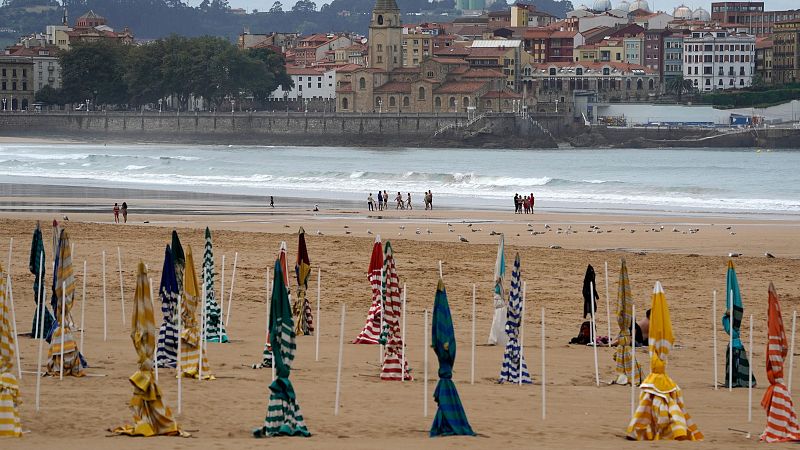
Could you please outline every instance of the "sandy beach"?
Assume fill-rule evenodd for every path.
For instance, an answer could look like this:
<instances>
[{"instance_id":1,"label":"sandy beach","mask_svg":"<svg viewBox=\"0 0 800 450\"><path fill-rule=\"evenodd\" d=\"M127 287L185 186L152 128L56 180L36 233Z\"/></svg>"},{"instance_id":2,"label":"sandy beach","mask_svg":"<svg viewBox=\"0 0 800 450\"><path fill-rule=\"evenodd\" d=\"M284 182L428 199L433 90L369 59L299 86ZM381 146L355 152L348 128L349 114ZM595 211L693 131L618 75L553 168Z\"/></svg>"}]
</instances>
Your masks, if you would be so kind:
<instances>
[{"instance_id":1,"label":"sandy beach","mask_svg":"<svg viewBox=\"0 0 800 450\"><path fill-rule=\"evenodd\" d=\"M601 387L595 386L592 348L566 345L582 323L581 285L587 263L597 268L600 297L598 316L599 334L607 334L604 262L608 262L612 336L618 332L614 312L620 257L627 260L637 311L647 309L654 282L662 281L670 304L676 341L667 370L683 390L688 409L706 438L700 447L752 448L766 421L759 403L767 385L765 370L767 287L772 280L780 293L787 331L800 300L795 285L800 263L800 225L797 221L747 217L562 214L515 215L511 213L449 210L367 213L364 208L324 208L315 214L307 204L273 208L247 200L218 202L214 199L154 198L133 202L129 225L112 224L109 203L115 195L74 198L6 195L0 199L0 244L14 237L13 281L19 331L28 332L33 313L32 276L27 270L31 232L37 219L43 222L45 243L51 242L50 221L66 214L79 270L87 260L85 353L90 376L80 379L42 378L42 410L34 412L37 342L21 336L23 439L3 441L3 449L62 444L69 448L141 448L142 440L109 436L107 429L132 421L127 405L133 392L127 379L135 370L136 358L127 327L122 324L117 246L122 254L122 288L130 314L136 262L146 261L155 284L159 282L164 248L174 227L197 255L202 251L204 227L212 228L218 279L224 254L227 291L235 252L239 256L227 344L209 344L209 362L217 381L185 380L183 413L177 418L193 439L160 438L152 444L169 448L261 448L266 445L338 449L390 447L473 448L617 448L638 445L623 439L630 416L630 387L606 385L613 377L613 349L598 348ZM300 336L292 380L312 437L261 441L251 438L250 429L262 425L268 398L269 370L253 370L248 366L259 361L264 342L266 268L272 265L281 241L287 241L290 262L296 257L296 231L304 226L313 270L310 292L315 293L317 268L321 269L320 361L314 361L314 337ZM352 340L363 325L370 302L366 271L375 233L392 242L400 278L408 290L407 355L414 382L380 382L377 347L346 344L340 415L333 416L340 310L346 304L345 340ZM454 378L477 438L427 438L436 405L430 397L428 417L423 417L423 311L432 308L440 259L459 342ZM732 251L743 255L735 259L745 306L744 341L750 313L754 321L754 348L750 360L759 384L753 393L753 422L747 422L747 390L713 389L712 290L724 291L727 256ZM485 345L491 321L491 289L497 238L490 232L505 233L508 266L519 251L526 288L525 351L535 386L496 385L504 349ZM541 419L541 314L544 307L547 325L546 344L547 418ZM473 283L477 292L475 383L470 385L471 297ZM109 341L103 342L101 254L106 250ZM176 407L176 380L163 370L160 383L169 406ZM720 383L724 378L724 350L727 336L718 326ZM435 387L437 363L431 350L429 395ZM639 349L636 356L647 372L647 351ZM720 293L718 316L724 312ZM471 242L458 242L459 233Z\"/></svg>"}]
</instances>

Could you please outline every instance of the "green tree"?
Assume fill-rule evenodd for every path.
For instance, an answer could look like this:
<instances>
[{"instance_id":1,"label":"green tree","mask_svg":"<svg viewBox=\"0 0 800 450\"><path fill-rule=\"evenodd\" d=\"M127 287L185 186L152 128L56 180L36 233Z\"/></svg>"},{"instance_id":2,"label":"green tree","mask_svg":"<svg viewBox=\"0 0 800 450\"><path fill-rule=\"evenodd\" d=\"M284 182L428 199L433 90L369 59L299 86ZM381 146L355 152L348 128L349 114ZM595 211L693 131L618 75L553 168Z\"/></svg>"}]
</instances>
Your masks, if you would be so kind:
<instances>
[{"instance_id":1,"label":"green tree","mask_svg":"<svg viewBox=\"0 0 800 450\"><path fill-rule=\"evenodd\" d=\"M292 12L307 13L311 13L316 12L316 3L312 0L298 0L292 8Z\"/></svg>"},{"instance_id":2,"label":"green tree","mask_svg":"<svg viewBox=\"0 0 800 450\"><path fill-rule=\"evenodd\" d=\"M45 85L35 93L35 101L43 103L47 105L62 104L61 99L61 93L56 89L49 85Z\"/></svg>"},{"instance_id":3,"label":"green tree","mask_svg":"<svg viewBox=\"0 0 800 450\"><path fill-rule=\"evenodd\" d=\"M62 100L66 103L75 103L90 99L95 104L101 105L108 104L127 104L128 97L127 86L124 79L126 54L131 47L121 44L98 41L96 42L81 42L74 45L69 51L63 52L59 58L62 69Z\"/></svg>"},{"instance_id":4,"label":"green tree","mask_svg":"<svg viewBox=\"0 0 800 450\"><path fill-rule=\"evenodd\" d=\"M164 75L163 67L166 56L165 43L162 39L134 47L127 54L124 80L130 93L129 103L138 106L155 102L169 93Z\"/></svg>"},{"instance_id":5,"label":"green tree","mask_svg":"<svg viewBox=\"0 0 800 450\"><path fill-rule=\"evenodd\" d=\"M262 78L259 85L253 87L252 92L254 97L260 100L266 100L272 92L280 86L285 90L291 89L294 84L291 78L287 73L283 56L267 48L247 49L247 56L263 63L263 69L265 74Z\"/></svg>"},{"instance_id":6,"label":"green tree","mask_svg":"<svg viewBox=\"0 0 800 450\"><path fill-rule=\"evenodd\" d=\"M274 14L280 14L284 12L282 3L279 1L275 1L270 9L269 8L269 13Z\"/></svg>"},{"instance_id":7,"label":"green tree","mask_svg":"<svg viewBox=\"0 0 800 450\"><path fill-rule=\"evenodd\" d=\"M681 102L683 94L691 92L693 89L693 85L691 81L684 78L682 74L671 77L668 82L667 87L668 91L672 93L676 96L677 102Z\"/></svg>"}]
</instances>

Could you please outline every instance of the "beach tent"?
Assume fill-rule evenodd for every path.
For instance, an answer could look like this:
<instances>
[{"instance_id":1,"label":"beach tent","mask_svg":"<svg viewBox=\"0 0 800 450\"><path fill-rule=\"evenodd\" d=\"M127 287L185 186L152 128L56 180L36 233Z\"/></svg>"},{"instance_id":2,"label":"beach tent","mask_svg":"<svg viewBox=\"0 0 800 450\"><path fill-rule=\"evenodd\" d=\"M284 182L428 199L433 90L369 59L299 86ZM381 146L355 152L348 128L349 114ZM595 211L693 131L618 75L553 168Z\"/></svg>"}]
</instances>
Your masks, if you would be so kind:
<instances>
[{"instance_id":1,"label":"beach tent","mask_svg":"<svg viewBox=\"0 0 800 450\"><path fill-rule=\"evenodd\" d=\"M21 400L19 390L18 382L15 369L17 342L12 321L7 281L8 277L4 270L0 266L0 437L22 437L20 414L18 408Z\"/></svg>"},{"instance_id":2,"label":"beach tent","mask_svg":"<svg viewBox=\"0 0 800 450\"><path fill-rule=\"evenodd\" d=\"M504 332L507 316L507 308L504 285L505 275L504 237L501 233L498 249L494 274L495 285L493 295L494 314L489 336L488 341L488 345L506 345L506 336Z\"/></svg>"},{"instance_id":3,"label":"beach tent","mask_svg":"<svg viewBox=\"0 0 800 450\"><path fill-rule=\"evenodd\" d=\"M298 234L298 249L295 270L298 285L296 295L293 304L293 313L295 321L295 331L297 335L312 335L314 330L313 319L310 305L306 296L311 268L305 240L305 230L301 227Z\"/></svg>"},{"instance_id":4,"label":"beach tent","mask_svg":"<svg viewBox=\"0 0 800 450\"><path fill-rule=\"evenodd\" d=\"M593 315L597 309L597 302L599 296L596 290L597 286L595 278L595 272L591 264L587 266L582 289L582 293L584 300L584 307L583 318Z\"/></svg>"},{"instance_id":5,"label":"beach tent","mask_svg":"<svg viewBox=\"0 0 800 450\"><path fill-rule=\"evenodd\" d=\"M182 328L180 332L181 346L180 376L194 378L200 378L200 364L202 364L202 375L204 379L213 379L208 368L207 354L203 351L201 356L201 330L197 316L201 301L201 295L197 274L195 270L191 246L187 246L185 256L184 290L182 298L181 321Z\"/></svg>"},{"instance_id":6,"label":"beach tent","mask_svg":"<svg viewBox=\"0 0 800 450\"><path fill-rule=\"evenodd\" d=\"M31 336L36 339L39 335L44 336L52 327L54 319L46 303L43 305L39 305L39 300L44 298L41 283L43 283L46 276L46 259L42 231L38 220L33 234L29 262L29 271L34 275L34 283L33 285L35 308L32 324ZM39 331L40 323L40 311L43 306L44 310L44 323L43 330ZM40 277L40 269L41 271L41 280Z\"/></svg>"},{"instance_id":7,"label":"beach tent","mask_svg":"<svg viewBox=\"0 0 800 450\"><path fill-rule=\"evenodd\" d=\"M270 394L266 417L263 426L253 430L254 437L265 437L285 435L307 437L311 435L306 426L299 406L296 399L296 394L289 378L296 348L294 327L286 281L285 263L279 258L274 265L274 282L272 292L269 317L270 343L273 350L274 363L276 368L276 377L269 387Z\"/></svg>"},{"instance_id":8,"label":"beach tent","mask_svg":"<svg viewBox=\"0 0 800 450\"><path fill-rule=\"evenodd\" d=\"M129 379L133 386L134 392L130 404L134 418L134 424L122 426L113 430L114 433L135 436L180 435L180 431L170 409L163 403L161 391L156 383L154 371L153 357L155 344L155 327L153 305L150 293L150 285L147 272L144 263L140 261L137 267L137 278L133 306L131 329L131 338L138 357L138 369Z\"/></svg>"},{"instance_id":9,"label":"beach tent","mask_svg":"<svg viewBox=\"0 0 800 450\"><path fill-rule=\"evenodd\" d=\"M736 273L733 261L729 260L728 264L726 282L726 313L722 319L722 324L725 331L729 334L733 333L733 358L732 362L730 361L731 355L730 342L728 345L726 352L725 386L731 385L730 376L731 368L730 364L732 363L733 374L732 387L747 387L750 368L746 352L740 338L740 328L743 316L743 306ZM733 322L731 331L731 321L729 315L728 305L732 294L733 300ZM753 375L752 379L753 387L757 384Z\"/></svg>"},{"instance_id":10,"label":"beach tent","mask_svg":"<svg viewBox=\"0 0 800 450\"><path fill-rule=\"evenodd\" d=\"M384 278L382 287L384 302L384 331L381 336L381 341L386 343L384 358L380 376L382 380L401 380L401 376L406 380L412 380L408 367L408 361L403 362L404 343L402 338L400 323L402 315L400 284L395 265L391 243L387 241L384 247L384 266L383 270Z\"/></svg>"},{"instance_id":11,"label":"beach tent","mask_svg":"<svg viewBox=\"0 0 800 450\"><path fill-rule=\"evenodd\" d=\"M381 288L382 278L383 256L381 237L377 235L374 242L368 272L368 279L372 288L372 301L364 327L357 337L353 342L355 344L378 344L380 339L382 318L381 320L382 311L381 308L382 292Z\"/></svg>"},{"instance_id":12,"label":"beach tent","mask_svg":"<svg viewBox=\"0 0 800 450\"><path fill-rule=\"evenodd\" d=\"M71 255L70 239L66 230L62 228L61 232L55 270L54 285L54 296L57 300L53 306L56 317L51 335L48 357L47 371L48 375L60 375L62 363L61 359L63 353L63 370L65 375L84 376L83 368L86 364L82 360L77 344L72 333L72 323L71 310L74 302L75 290L75 280Z\"/></svg>"},{"instance_id":13,"label":"beach tent","mask_svg":"<svg viewBox=\"0 0 800 450\"><path fill-rule=\"evenodd\" d=\"M788 352L788 345L783 324L779 299L773 284L771 282L768 289L768 339L766 355L766 364L767 376L770 384L763 397L761 403L767 414L767 423L765 429L760 438L767 442L784 442L800 440L800 433L791 395L785 384L784 375L784 361Z\"/></svg>"},{"instance_id":14,"label":"beach tent","mask_svg":"<svg viewBox=\"0 0 800 450\"><path fill-rule=\"evenodd\" d=\"M268 323L266 341L262 355L262 360L260 363L252 365L252 369L269 368L273 367L273 352L271 343L270 332L271 329ZM283 278L283 282L289 296L288 289L287 256L287 245L283 240L280 245L278 260L282 269L281 274ZM277 282L273 279L273 286ZM272 304L270 304L269 306L271 311Z\"/></svg>"},{"instance_id":15,"label":"beach tent","mask_svg":"<svg viewBox=\"0 0 800 450\"><path fill-rule=\"evenodd\" d=\"M516 253L511 278L511 286L509 297L507 319L505 327L505 331L507 338L499 381L501 383L508 382L515 383L519 383L521 378L522 383L531 383L532 381L523 355L520 348L520 327L522 319L522 304L520 258L519 253Z\"/></svg>"},{"instance_id":16,"label":"beach tent","mask_svg":"<svg viewBox=\"0 0 800 450\"><path fill-rule=\"evenodd\" d=\"M157 355L157 363L159 367L176 367L177 362L178 333L177 326L178 304L179 295L174 262L171 248L168 244L165 249L165 253L159 290L163 320L159 331Z\"/></svg>"},{"instance_id":17,"label":"beach tent","mask_svg":"<svg viewBox=\"0 0 800 450\"><path fill-rule=\"evenodd\" d=\"M206 226L205 235L205 245L203 263L203 276L206 288L205 309L205 337L206 341L215 342L228 342L228 338L226 334L224 324L222 320L222 312L219 305L216 300L214 284L214 271L215 267L214 262L212 242L210 229Z\"/></svg>"},{"instance_id":18,"label":"beach tent","mask_svg":"<svg viewBox=\"0 0 800 450\"><path fill-rule=\"evenodd\" d=\"M641 383L642 379L642 371L638 361L634 361L634 356L635 346L634 339L636 337L631 335L631 327L633 323L633 307L634 301L631 290L625 258L622 258L618 286L617 322L619 327L618 343L613 357L616 363L616 378L614 383L624 385L632 382L637 385ZM630 380L632 373L634 378Z\"/></svg>"},{"instance_id":19,"label":"beach tent","mask_svg":"<svg viewBox=\"0 0 800 450\"><path fill-rule=\"evenodd\" d=\"M456 343L450 309L443 280L440 278L438 282L434 305L431 329L431 343L439 363L439 380L434 392L434 398L438 407L430 432L430 437L458 435L475 435L469 423L455 386L452 380L452 371L456 354Z\"/></svg>"},{"instance_id":20,"label":"beach tent","mask_svg":"<svg viewBox=\"0 0 800 450\"><path fill-rule=\"evenodd\" d=\"M702 440L703 436L685 409L681 389L666 373L667 358L674 342L669 311L665 295L660 282L656 282L652 298L649 337L649 345L651 372L640 386L641 392L638 406L627 429L627 438L635 440Z\"/></svg>"}]
</instances>

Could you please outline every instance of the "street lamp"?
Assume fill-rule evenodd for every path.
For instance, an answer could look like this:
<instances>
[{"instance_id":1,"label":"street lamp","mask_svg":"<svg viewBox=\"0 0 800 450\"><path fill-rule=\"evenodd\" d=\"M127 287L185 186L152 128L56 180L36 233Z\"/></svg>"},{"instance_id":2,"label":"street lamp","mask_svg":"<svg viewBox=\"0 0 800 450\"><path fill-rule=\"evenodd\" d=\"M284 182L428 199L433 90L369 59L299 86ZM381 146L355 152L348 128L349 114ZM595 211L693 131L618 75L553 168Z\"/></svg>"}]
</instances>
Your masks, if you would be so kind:
<instances>
[{"instance_id":1,"label":"street lamp","mask_svg":"<svg viewBox=\"0 0 800 450\"><path fill-rule=\"evenodd\" d=\"M4 98L2 100L2 107L3 111L6 111L6 106L7 100L8 99Z\"/></svg>"},{"instance_id":2,"label":"street lamp","mask_svg":"<svg viewBox=\"0 0 800 450\"><path fill-rule=\"evenodd\" d=\"M159 99L158 101L159 107L159 113L161 114L163 110L162 106L163 102L163 99Z\"/></svg>"},{"instance_id":3,"label":"street lamp","mask_svg":"<svg viewBox=\"0 0 800 450\"><path fill-rule=\"evenodd\" d=\"M458 100L455 100L454 103L454 111L457 115L458 111Z\"/></svg>"},{"instance_id":4,"label":"street lamp","mask_svg":"<svg viewBox=\"0 0 800 450\"><path fill-rule=\"evenodd\" d=\"M308 108L309 100L307 97L304 102L305 110L305 114L309 113L308 112Z\"/></svg>"},{"instance_id":5,"label":"street lamp","mask_svg":"<svg viewBox=\"0 0 800 450\"><path fill-rule=\"evenodd\" d=\"M555 112L558 113L558 106L559 100L557 99L554 100L555 104Z\"/></svg>"},{"instance_id":6,"label":"street lamp","mask_svg":"<svg viewBox=\"0 0 800 450\"><path fill-rule=\"evenodd\" d=\"M86 112L88 115L90 103L90 99L86 99L85 101L86 105Z\"/></svg>"},{"instance_id":7,"label":"street lamp","mask_svg":"<svg viewBox=\"0 0 800 450\"><path fill-rule=\"evenodd\" d=\"M231 106L231 113L233 116L234 112L235 99L231 98L230 100Z\"/></svg>"},{"instance_id":8,"label":"street lamp","mask_svg":"<svg viewBox=\"0 0 800 450\"><path fill-rule=\"evenodd\" d=\"M289 112L289 108L288 99L289 93L288 91L284 91L283 95L284 99L284 103L285 103L286 107L287 117Z\"/></svg>"},{"instance_id":9,"label":"street lamp","mask_svg":"<svg viewBox=\"0 0 800 450\"><path fill-rule=\"evenodd\" d=\"M379 112L379 116L382 112L382 99L379 98L378 100Z\"/></svg>"}]
</instances>

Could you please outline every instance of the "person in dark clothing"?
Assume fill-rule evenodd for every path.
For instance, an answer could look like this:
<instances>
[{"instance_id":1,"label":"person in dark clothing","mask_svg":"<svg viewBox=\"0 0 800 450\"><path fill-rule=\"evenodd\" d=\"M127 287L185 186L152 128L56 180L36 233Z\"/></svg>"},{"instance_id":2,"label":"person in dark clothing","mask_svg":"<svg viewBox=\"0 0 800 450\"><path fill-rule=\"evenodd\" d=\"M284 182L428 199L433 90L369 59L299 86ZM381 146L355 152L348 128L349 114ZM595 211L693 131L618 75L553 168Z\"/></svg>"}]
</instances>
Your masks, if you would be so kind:
<instances>
[{"instance_id":1,"label":"person in dark clothing","mask_svg":"<svg viewBox=\"0 0 800 450\"><path fill-rule=\"evenodd\" d=\"M121 209L122 214L124 223L127 223L127 221L128 207L126 202L123 202Z\"/></svg>"},{"instance_id":2,"label":"person in dark clothing","mask_svg":"<svg viewBox=\"0 0 800 450\"><path fill-rule=\"evenodd\" d=\"M378 211L383 210L383 196L382 191L379 190L378 193Z\"/></svg>"},{"instance_id":3,"label":"person in dark clothing","mask_svg":"<svg viewBox=\"0 0 800 450\"><path fill-rule=\"evenodd\" d=\"M274 208L274 200L273 196L270 196L270 207Z\"/></svg>"}]
</instances>

